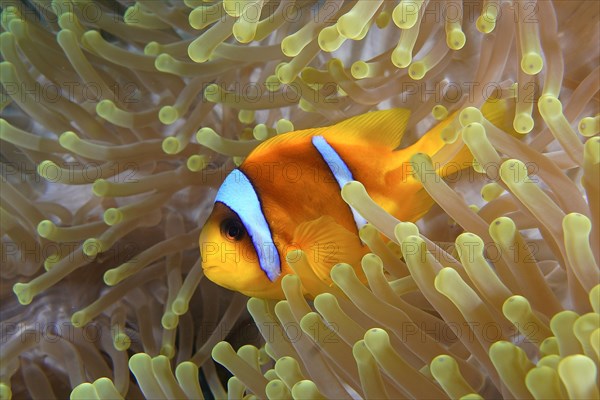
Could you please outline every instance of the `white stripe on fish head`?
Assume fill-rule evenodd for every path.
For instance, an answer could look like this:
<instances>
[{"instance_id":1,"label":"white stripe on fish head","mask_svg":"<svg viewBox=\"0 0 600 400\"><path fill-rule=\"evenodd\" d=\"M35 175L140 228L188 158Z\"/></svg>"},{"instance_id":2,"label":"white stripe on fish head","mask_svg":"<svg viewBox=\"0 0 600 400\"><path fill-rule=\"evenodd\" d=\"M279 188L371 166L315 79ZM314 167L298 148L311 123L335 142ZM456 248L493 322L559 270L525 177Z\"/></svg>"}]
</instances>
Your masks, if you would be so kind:
<instances>
[{"instance_id":1,"label":"white stripe on fish head","mask_svg":"<svg viewBox=\"0 0 600 400\"><path fill-rule=\"evenodd\" d=\"M215 202L220 202L224 204L237 214L250 237L258 257L260 267L265 273L271 282L275 281L281 273L281 269L279 252L274 243L271 231L263 213L261 203L253 185L244 173L238 169L234 169L226 178L218 191Z\"/></svg>"}]
</instances>

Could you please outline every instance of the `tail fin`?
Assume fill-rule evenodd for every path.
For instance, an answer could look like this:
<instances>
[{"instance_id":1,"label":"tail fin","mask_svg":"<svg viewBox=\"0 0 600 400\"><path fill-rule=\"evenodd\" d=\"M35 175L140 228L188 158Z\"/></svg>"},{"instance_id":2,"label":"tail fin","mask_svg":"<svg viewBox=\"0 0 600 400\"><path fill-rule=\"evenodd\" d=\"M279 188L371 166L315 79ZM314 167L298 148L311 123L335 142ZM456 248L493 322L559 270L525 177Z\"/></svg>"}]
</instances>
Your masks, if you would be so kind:
<instances>
[{"instance_id":1,"label":"tail fin","mask_svg":"<svg viewBox=\"0 0 600 400\"><path fill-rule=\"evenodd\" d=\"M402 205L386 204L389 209L396 218L405 221L416 221L426 213L433 204L433 200L415 178L406 174L407 170L406 164L415 153L425 153L431 157L437 173L442 177L446 177L472 166L474 157L468 148L460 138L451 143L445 142L442 138L442 133L456 119L458 111L440 123L423 136L418 142L404 149L398 150L394 159L395 165L388 174L388 181L395 182L403 181L405 185L398 185L398 192L393 195L394 200L403 199ZM486 103L482 108L482 112L485 118L501 129L510 132L508 126L512 127L512 116L514 116L514 102L507 103L504 99L493 103Z\"/></svg>"},{"instance_id":2,"label":"tail fin","mask_svg":"<svg viewBox=\"0 0 600 400\"><path fill-rule=\"evenodd\" d=\"M413 154L419 152L428 154L432 159L439 175L445 177L464 169L472 166L474 157L468 148L460 138L453 143L447 143L441 138L445 128L450 126L458 115L457 111L445 120L439 124L421 138L418 142L406 149ZM483 116L495 126L512 135L518 135L514 130L512 122L514 115L515 103L511 100L503 99L501 100L489 101L485 102L481 109Z\"/></svg>"}]
</instances>

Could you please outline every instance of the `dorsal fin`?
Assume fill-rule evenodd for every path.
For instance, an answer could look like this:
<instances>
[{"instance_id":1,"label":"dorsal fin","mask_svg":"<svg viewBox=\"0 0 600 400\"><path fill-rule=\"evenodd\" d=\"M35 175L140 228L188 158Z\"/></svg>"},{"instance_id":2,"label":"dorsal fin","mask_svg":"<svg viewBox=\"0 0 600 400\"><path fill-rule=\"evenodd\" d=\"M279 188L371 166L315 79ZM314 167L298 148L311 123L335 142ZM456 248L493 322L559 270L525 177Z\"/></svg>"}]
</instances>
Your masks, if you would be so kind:
<instances>
[{"instance_id":1,"label":"dorsal fin","mask_svg":"<svg viewBox=\"0 0 600 400\"><path fill-rule=\"evenodd\" d=\"M406 109L398 108L393 109L369 112L343 121L331 127L326 132L324 136L334 138L341 138L347 143L351 143L355 141L362 143L366 143L375 146L387 147L393 150L399 146L410 116L410 111Z\"/></svg>"},{"instance_id":2,"label":"dorsal fin","mask_svg":"<svg viewBox=\"0 0 600 400\"><path fill-rule=\"evenodd\" d=\"M278 135L262 143L253 150L251 156L258 157L279 146L293 143L298 140L322 134L325 138L350 144L358 144L387 147L393 150L399 146L410 116L410 111L406 109L396 108L388 110L375 111L353 117L331 126L301 130Z\"/></svg>"},{"instance_id":3,"label":"dorsal fin","mask_svg":"<svg viewBox=\"0 0 600 400\"><path fill-rule=\"evenodd\" d=\"M259 145L250 153L249 157L257 158L267 155L271 150L275 150L275 154L279 146L291 145L307 137L311 137L321 132L323 128L315 128L311 129L308 129L279 134L265 141Z\"/></svg>"}]
</instances>

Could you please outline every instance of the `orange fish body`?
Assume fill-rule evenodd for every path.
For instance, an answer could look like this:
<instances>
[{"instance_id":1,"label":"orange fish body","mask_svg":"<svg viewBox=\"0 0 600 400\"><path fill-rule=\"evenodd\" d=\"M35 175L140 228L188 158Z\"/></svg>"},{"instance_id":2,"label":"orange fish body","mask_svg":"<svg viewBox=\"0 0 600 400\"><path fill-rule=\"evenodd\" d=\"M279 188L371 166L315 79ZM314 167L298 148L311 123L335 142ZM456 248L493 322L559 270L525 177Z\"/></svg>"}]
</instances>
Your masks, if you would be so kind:
<instances>
[{"instance_id":1,"label":"orange fish body","mask_svg":"<svg viewBox=\"0 0 600 400\"><path fill-rule=\"evenodd\" d=\"M450 123L452 117L439 124L416 143L408 148L397 150L410 114L408 110L394 109L368 113L342 122L333 126L292 132L274 137L259 145L233 173L227 177L217 196L215 207L200 236L202 264L206 276L221 286L252 296L278 299L284 297L280 283L283 276L293 272L284 259L289 250L300 249L304 251L314 272L323 282L330 284L329 269L339 261L353 265L361 277L360 258L369 251L358 238L358 231L365 222L341 197L341 186L349 180L361 181L374 201L401 221L415 221L428 211L434 202L411 174L408 161L416 152L422 152L433 156L446 146L441 137L442 130ZM473 158L462 144L462 148L454 152L452 160L465 164Z\"/></svg>"}]
</instances>

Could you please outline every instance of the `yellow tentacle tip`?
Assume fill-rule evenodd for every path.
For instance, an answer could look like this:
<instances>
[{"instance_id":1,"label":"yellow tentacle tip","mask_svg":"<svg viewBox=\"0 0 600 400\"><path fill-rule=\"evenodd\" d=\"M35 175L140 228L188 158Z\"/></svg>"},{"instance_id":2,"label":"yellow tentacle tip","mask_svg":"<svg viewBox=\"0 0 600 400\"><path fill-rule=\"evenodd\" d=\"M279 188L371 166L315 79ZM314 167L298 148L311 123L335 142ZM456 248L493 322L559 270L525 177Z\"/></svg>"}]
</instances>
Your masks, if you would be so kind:
<instances>
[{"instance_id":1,"label":"yellow tentacle tip","mask_svg":"<svg viewBox=\"0 0 600 400\"><path fill-rule=\"evenodd\" d=\"M406 49L402 48L396 48L392 53L391 60L394 65L399 68L405 68L409 66L412 61L412 56L411 52Z\"/></svg>"},{"instance_id":2,"label":"yellow tentacle tip","mask_svg":"<svg viewBox=\"0 0 600 400\"><path fill-rule=\"evenodd\" d=\"M64 147L64 148L69 149L80 140L79 136L75 133L71 131L66 131L59 136L59 144Z\"/></svg>"},{"instance_id":3,"label":"yellow tentacle tip","mask_svg":"<svg viewBox=\"0 0 600 400\"><path fill-rule=\"evenodd\" d=\"M294 130L294 126L292 122L286 119L279 119L276 124L276 128L277 134L281 134L293 131Z\"/></svg>"},{"instance_id":4,"label":"yellow tentacle tip","mask_svg":"<svg viewBox=\"0 0 600 400\"><path fill-rule=\"evenodd\" d=\"M590 343L595 354L597 358L600 358L600 328L598 328L593 331L590 335Z\"/></svg>"},{"instance_id":5,"label":"yellow tentacle tip","mask_svg":"<svg viewBox=\"0 0 600 400\"><path fill-rule=\"evenodd\" d=\"M103 280L107 286L113 286L119 283L120 281L120 274L119 274L117 269L115 267L114 269L110 269L105 272L103 276Z\"/></svg>"},{"instance_id":6,"label":"yellow tentacle tip","mask_svg":"<svg viewBox=\"0 0 600 400\"><path fill-rule=\"evenodd\" d=\"M309 380L301 380L294 385L291 390L292 396L295 399L317 400L326 399L320 392L314 382Z\"/></svg>"},{"instance_id":7,"label":"yellow tentacle tip","mask_svg":"<svg viewBox=\"0 0 600 400\"><path fill-rule=\"evenodd\" d=\"M534 127L534 121L530 114L524 113L515 115L513 123L513 127L515 131L521 134L525 134L530 132Z\"/></svg>"},{"instance_id":8,"label":"yellow tentacle tip","mask_svg":"<svg viewBox=\"0 0 600 400\"><path fill-rule=\"evenodd\" d=\"M386 11L381 11L377 16L375 20L375 22L376 26L380 29L387 27L392 19L392 17L390 13Z\"/></svg>"},{"instance_id":9,"label":"yellow tentacle tip","mask_svg":"<svg viewBox=\"0 0 600 400\"><path fill-rule=\"evenodd\" d=\"M136 353L130 357L128 364L130 369L135 373L135 372L150 366L151 362L151 358L148 354L144 353Z\"/></svg>"},{"instance_id":10,"label":"yellow tentacle tip","mask_svg":"<svg viewBox=\"0 0 600 400\"><path fill-rule=\"evenodd\" d=\"M161 319L161 324L165 329L170 330L175 329L177 326L179 319L178 315L175 314L170 310L163 314L163 316Z\"/></svg>"},{"instance_id":11,"label":"yellow tentacle tip","mask_svg":"<svg viewBox=\"0 0 600 400\"><path fill-rule=\"evenodd\" d=\"M266 89L270 92L274 92L278 91L281 87L281 83L276 75L269 75L265 80L265 85Z\"/></svg>"},{"instance_id":12,"label":"yellow tentacle tip","mask_svg":"<svg viewBox=\"0 0 600 400\"><path fill-rule=\"evenodd\" d=\"M72 391L70 395L70 400L99 400L100 398L98 393L96 389L92 383L86 382L75 387Z\"/></svg>"},{"instance_id":13,"label":"yellow tentacle tip","mask_svg":"<svg viewBox=\"0 0 600 400\"><path fill-rule=\"evenodd\" d=\"M415 80L419 80L423 79L425 75L428 70L426 66L423 62L418 61L411 64L408 69L408 73L411 78Z\"/></svg>"},{"instance_id":14,"label":"yellow tentacle tip","mask_svg":"<svg viewBox=\"0 0 600 400\"><path fill-rule=\"evenodd\" d=\"M364 341L367 347L372 354L380 353L392 348L391 347L388 333L384 329L378 328L372 328L367 331L364 336Z\"/></svg>"},{"instance_id":15,"label":"yellow tentacle tip","mask_svg":"<svg viewBox=\"0 0 600 400\"><path fill-rule=\"evenodd\" d=\"M584 149L584 163L587 165L592 166L596 164L600 163L600 137L596 136L596 137L591 138L585 142Z\"/></svg>"},{"instance_id":16,"label":"yellow tentacle tip","mask_svg":"<svg viewBox=\"0 0 600 400\"><path fill-rule=\"evenodd\" d=\"M223 94L223 90L222 89L219 85L215 84L211 84L206 87L206 88L204 92L204 96L208 102L217 103L222 100L221 99Z\"/></svg>"},{"instance_id":17,"label":"yellow tentacle tip","mask_svg":"<svg viewBox=\"0 0 600 400\"><path fill-rule=\"evenodd\" d=\"M514 159L510 159L505 161L501 165L500 170L500 174L501 178L505 183L509 184L516 184L526 182L528 176L527 167L522 161Z\"/></svg>"},{"instance_id":18,"label":"yellow tentacle tip","mask_svg":"<svg viewBox=\"0 0 600 400\"><path fill-rule=\"evenodd\" d=\"M124 351L128 350L131 345L131 338L126 334L121 332L116 334L113 337L113 347L119 351Z\"/></svg>"},{"instance_id":19,"label":"yellow tentacle tip","mask_svg":"<svg viewBox=\"0 0 600 400\"><path fill-rule=\"evenodd\" d=\"M340 282L349 278L353 275L355 275L354 269L349 264L343 263L338 264L334 265L330 272L330 274L335 283Z\"/></svg>"},{"instance_id":20,"label":"yellow tentacle tip","mask_svg":"<svg viewBox=\"0 0 600 400\"><path fill-rule=\"evenodd\" d=\"M50 182L55 182L59 180L62 174L60 167L55 163L49 160L45 160L38 164L36 169L38 174L46 180ZM0 130L2 129L0 126Z\"/></svg>"},{"instance_id":21,"label":"yellow tentacle tip","mask_svg":"<svg viewBox=\"0 0 600 400\"><path fill-rule=\"evenodd\" d=\"M543 66L543 60L539 53L529 53L524 55L523 56L521 62L521 68L526 74L531 75L536 75L542 70Z\"/></svg>"},{"instance_id":22,"label":"yellow tentacle tip","mask_svg":"<svg viewBox=\"0 0 600 400\"><path fill-rule=\"evenodd\" d=\"M186 167L191 171L193 172L197 172L203 170L208 164L208 162L206 156L200 155L193 155L188 158L188 159L186 163Z\"/></svg>"},{"instance_id":23,"label":"yellow tentacle tip","mask_svg":"<svg viewBox=\"0 0 600 400\"><path fill-rule=\"evenodd\" d=\"M82 247L84 254L90 257L94 257L105 250L102 241L96 238L90 238L86 240L85 240L82 246Z\"/></svg>"},{"instance_id":24,"label":"yellow tentacle tip","mask_svg":"<svg viewBox=\"0 0 600 400\"><path fill-rule=\"evenodd\" d=\"M592 224L589 218L579 213L570 213L563 218L562 225L564 231L567 231L575 234L576 233L579 238L582 235L586 236L590 233L592 228Z\"/></svg>"},{"instance_id":25,"label":"yellow tentacle tip","mask_svg":"<svg viewBox=\"0 0 600 400\"><path fill-rule=\"evenodd\" d=\"M173 106L163 106L159 111L159 119L163 124L168 125L173 124L180 116L178 110Z\"/></svg>"},{"instance_id":26,"label":"yellow tentacle tip","mask_svg":"<svg viewBox=\"0 0 600 400\"><path fill-rule=\"evenodd\" d=\"M157 56L161 53L162 49L162 47L158 42L152 41L151 40L144 48L144 54L147 55L153 56Z\"/></svg>"},{"instance_id":27,"label":"yellow tentacle tip","mask_svg":"<svg viewBox=\"0 0 600 400\"><path fill-rule=\"evenodd\" d=\"M449 113L447 108L445 106L441 105L435 105L432 109L432 115L436 120L440 121L446 119Z\"/></svg>"},{"instance_id":28,"label":"yellow tentacle tip","mask_svg":"<svg viewBox=\"0 0 600 400\"><path fill-rule=\"evenodd\" d=\"M232 32L237 41L244 44L252 42L254 40L256 33L256 24L251 24L236 22L233 27Z\"/></svg>"},{"instance_id":29,"label":"yellow tentacle tip","mask_svg":"<svg viewBox=\"0 0 600 400\"><path fill-rule=\"evenodd\" d=\"M567 390L570 398L577 399L591 399L599 397L599 391L597 383L597 367L593 360L586 356L579 354L566 356L558 365L558 373Z\"/></svg>"},{"instance_id":30,"label":"yellow tentacle tip","mask_svg":"<svg viewBox=\"0 0 600 400\"><path fill-rule=\"evenodd\" d=\"M586 117L581 120L578 125L578 129L581 135L587 137L591 137L600 133L600 115L593 117Z\"/></svg>"},{"instance_id":31,"label":"yellow tentacle tip","mask_svg":"<svg viewBox=\"0 0 600 400\"><path fill-rule=\"evenodd\" d=\"M34 296L34 294L31 289L31 285L27 283L16 283L13 287L13 291L17 297L20 304L25 305L30 304Z\"/></svg>"},{"instance_id":32,"label":"yellow tentacle tip","mask_svg":"<svg viewBox=\"0 0 600 400\"><path fill-rule=\"evenodd\" d=\"M98 179L96 180L95 180L92 186L92 193L96 196L101 197L105 196L108 192L110 187L110 183L104 179Z\"/></svg>"},{"instance_id":33,"label":"yellow tentacle tip","mask_svg":"<svg viewBox=\"0 0 600 400\"><path fill-rule=\"evenodd\" d=\"M238 119L241 123L246 124L250 124L254 122L255 118L255 112L252 110L240 110L238 114Z\"/></svg>"},{"instance_id":34,"label":"yellow tentacle tip","mask_svg":"<svg viewBox=\"0 0 600 400\"><path fill-rule=\"evenodd\" d=\"M593 310L595 312L600 314L600 284L596 285L596 287L595 285L589 293L589 300Z\"/></svg>"},{"instance_id":35,"label":"yellow tentacle tip","mask_svg":"<svg viewBox=\"0 0 600 400\"><path fill-rule=\"evenodd\" d=\"M411 1L403 0L395 7L392 13L392 18L397 27L403 29L409 29L413 27L416 23L418 19L420 5L422 4L422 1Z\"/></svg>"},{"instance_id":36,"label":"yellow tentacle tip","mask_svg":"<svg viewBox=\"0 0 600 400\"><path fill-rule=\"evenodd\" d=\"M535 399L559 399L564 398L561 387L560 386L559 377L555 369L547 366L537 366L536 368L532 368L527 374L525 378L525 383L527 388L533 395Z\"/></svg>"},{"instance_id":37,"label":"yellow tentacle tip","mask_svg":"<svg viewBox=\"0 0 600 400\"><path fill-rule=\"evenodd\" d=\"M504 188L500 185L494 182L492 182L487 184L482 187L481 192L482 199L486 201L486 202L490 202L494 200L504 193Z\"/></svg>"},{"instance_id":38,"label":"yellow tentacle tip","mask_svg":"<svg viewBox=\"0 0 600 400\"><path fill-rule=\"evenodd\" d=\"M186 313L188 309L189 305L188 302L183 299L178 299L173 300L172 307L171 307L173 312L177 315L182 315Z\"/></svg>"},{"instance_id":39,"label":"yellow tentacle tip","mask_svg":"<svg viewBox=\"0 0 600 400\"><path fill-rule=\"evenodd\" d=\"M444 354L436 357L432 360L429 369L431 374L435 380L439 382L442 387L451 398L459 398L474 392L474 389L467 383L462 375L457 362L453 357Z\"/></svg>"},{"instance_id":40,"label":"yellow tentacle tip","mask_svg":"<svg viewBox=\"0 0 600 400\"><path fill-rule=\"evenodd\" d=\"M162 150L167 154L175 154L179 153L182 149L182 145L180 141L180 140L175 137L168 137L163 140L162 145Z\"/></svg>"},{"instance_id":41,"label":"yellow tentacle tip","mask_svg":"<svg viewBox=\"0 0 600 400\"><path fill-rule=\"evenodd\" d=\"M549 337L542 341L540 345L540 354L544 357L555 355L558 357L559 353L559 347L557 338L553 336Z\"/></svg>"},{"instance_id":42,"label":"yellow tentacle tip","mask_svg":"<svg viewBox=\"0 0 600 400\"><path fill-rule=\"evenodd\" d=\"M123 218L123 213L117 208L109 208L104 212L103 217L104 222L108 225L111 226L115 225L121 222Z\"/></svg>"},{"instance_id":43,"label":"yellow tentacle tip","mask_svg":"<svg viewBox=\"0 0 600 400\"><path fill-rule=\"evenodd\" d=\"M83 327L84 326L89 322L89 318L85 311L81 310L76 312L71 316L71 322L74 327L79 328Z\"/></svg>"},{"instance_id":44,"label":"yellow tentacle tip","mask_svg":"<svg viewBox=\"0 0 600 400\"><path fill-rule=\"evenodd\" d=\"M265 388L265 391L268 399L286 399L291 397L289 390L282 380L278 379L274 379L269 381Z\"/></svg>"},{"instance_id":45,"label":"yellow tentacle tip","mask_svg":"<svg viewBox=\"0 0 600 400\"><path fill-rule=\"evenodd\" d=\"M563 109L562 104L559 99L554 96L550 95L545 95L540 97L538 101L538 108L544 120L552 120L558 118L562 115Z\"/></svg>"},{"instance_id":46,"label":"yellow tentacle tip","mask_svg":"<svg viewBox=\"0 0 600 400\"><path fill-rule=\"evenodd\" d=\"M39 223L37 227L37 231L40 236L44 238L49 238L56 230L56 226L52 221L48 220L44 220Z\"/></svg>"},{"instance_id":47,"label":"yellow tentacle tip","mask_svg":"<svg viewBox=\"0 0 600 400\"><path fill-rule=\"evenodd\" d=\"M484 400L484 398L480 395L476 393L470 393L459 398L459 400Z\"/></svg>"},{"instance_id":48,"label":"yellow tentacle tip","mask_svg":"<svg viewBox=\"0 0 600 400\"><path fill-rule=\"evenodd\" d=\"M482 16L478 17L477 21L476 22L476 27L478 31L482 33L487 34L491 33L494 29L496 25L496 24L495 20L493 20L489 19L482 15Z\"/></svg>"},{"instance_id":49,"label":"yellow tentacle tip","mask_svg":"<svg viewBox=\"0 0 600 400\"><path fill-rule=\"evenodd\" d=\"M101 117L107 120L111 120L111 118L115 112L117 108L115 104L111 100L105 99L101 101L96 105L96 113Z\"/></svg>"},{"instance_id":50,"label":"yellow tentacle tip","mask_svg":"<svg viewBox=\"0 0 600 400\"><path fill-rule=\"evenodd\" d=\"M363 78L369 77L369 65L365 62L361 60L354 62L351 67L351 72L352 76L356 79L365 79Z\"/></svg>"},{"instance_id":51,"label":"yellow tentacle tip","mask_svg":"<svg viewBox=\"0 0 600 400\"><path fill-rule=\"evenodd\" d=\"M93 385L97 392L101 400L110 399L119 400L123 399L123 398L116 388L113 381L106 377L102 377L93 382Z\"/></svg>"},{"instance_id":52,"label":"yellow tentacle tip","mask_svg":"<svg viewBox=\"0 0 600 400\"><path fill-rule=\"evenodd\" d=\"M269 130L265 124L257 124L253 129L253 137L257 140L264 140L268 138L269 134Z\"/></svg>"},{"instance_id":53,"label":"yellow tentacle tip","mask_svg":"<svg viewBox=\"0 0 600 400\"><path fill-rule=\"evenodd\" d=\"M466 37L463 31L459 29L454 29L447 34L447 39L446 39L448 47L452 50L459 50L463 48L466 43Z\"/></svg>"},{"instance_id":54,"label":"yellow tentacle tip","mask_svg":"<svg viewBox=\"0 0 600 400\"><path fill-rule=\"evenodd\" d=\"M0 383L0 399L5 400L10 400L12 397L12 392L10 386L4 383Z\"/></svg>"},{"instance_id":55,"label":"yellow tentacle tip","mask_svg":"<svg viewBox=\"0 0 600 400\"><path fill-rule=\"evenodd\" d=\"M226 359L226 358L231 355L236 353L229 343L225 341L221 341L214 346L211 352L211 355L214 360L220 363Z\"/></svg>"},{"instance_id":56,"label":"yellow tentacle tip","mask_svg":"<svg viewBox=\"0 0 600 400\"><path fill-rule=\"evenodd\" d=\"M397 224L394 228L394 233L396 237L399 241L403 241L410 236L419 236L419 231L418 227L414 223L408 222L402 222Z\"/></svg>"},{"instance_id":57,"label":"yellow tentacle tip","mask_svg":"<svg viewBox=\"0 0 600 400\"><path fill-rule=\"evenodd\" d=\"M482 123L483 119L483 115L479 109L475 107L467 107L461 111L459 115L459 122L463 128L469 124L476 123Z\"/></svg>"}]
</instances>

